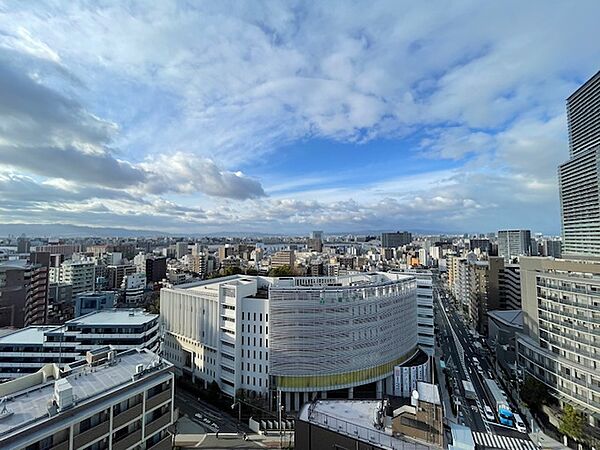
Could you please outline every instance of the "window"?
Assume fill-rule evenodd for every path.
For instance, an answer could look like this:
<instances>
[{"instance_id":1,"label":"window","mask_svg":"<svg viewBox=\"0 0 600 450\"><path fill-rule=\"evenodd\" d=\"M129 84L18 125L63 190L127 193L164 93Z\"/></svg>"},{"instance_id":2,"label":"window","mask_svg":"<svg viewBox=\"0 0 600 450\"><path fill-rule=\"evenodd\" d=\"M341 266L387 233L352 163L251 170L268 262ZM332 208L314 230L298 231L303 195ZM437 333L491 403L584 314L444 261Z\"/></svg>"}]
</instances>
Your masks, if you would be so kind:
<instances>
[{"instance_id":1,"label":"window","mask_svg":"<svg viewBox=\"0 0 600 450\"><path fill-rule=\"evenodd\" d=\"M262 314L263 313L260 313L259 318L260 321L262 322L263 319Z\"/></svg>"}]
</instances>

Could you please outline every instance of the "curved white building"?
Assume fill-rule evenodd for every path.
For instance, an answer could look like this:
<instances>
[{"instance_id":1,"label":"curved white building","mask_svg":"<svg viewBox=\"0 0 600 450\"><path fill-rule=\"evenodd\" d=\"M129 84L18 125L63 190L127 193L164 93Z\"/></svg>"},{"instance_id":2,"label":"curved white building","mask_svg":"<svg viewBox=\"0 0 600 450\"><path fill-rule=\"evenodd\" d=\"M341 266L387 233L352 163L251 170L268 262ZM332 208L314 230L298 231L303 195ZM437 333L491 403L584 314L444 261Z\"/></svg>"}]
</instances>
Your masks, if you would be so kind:
<instances>
[{"instance_id":1,"label":"curved white building","mask_svg":"<svg viewBox=\"0 0 600 450\"><path fill-rule=\"evenodd\" d=\"M417 349L417 287L414 275L385 273L367 273L336 277L271 278L241 275L174 286L161 290L161 317L165 326L165 356L179 369L179 373L206 384L216 381L225 393L233 397L240 388L250 395L272 398L280 392L287 410L299 410L301 404L317 396L353 397L355 388L369 386L371 396L381 396L384 392L393 393L393 367L413 356Z\"/></svg>"},{"instance_id":2,"label":"curved white building","mask_svg":"<svg viewBox=\"0 0 600 450\"><path fill-rule=\"evenodd\" d=\"M351 388L379 381L378 391L380 395L384 388L382 381L392 376L394 366L411 356L415 352L417 343L417 323L416 280L411 276L382 273L334 277L277 279L270 287L270 360L269 373L276 388L286 392L320 392Z\"/></svg>"}]
</instances>

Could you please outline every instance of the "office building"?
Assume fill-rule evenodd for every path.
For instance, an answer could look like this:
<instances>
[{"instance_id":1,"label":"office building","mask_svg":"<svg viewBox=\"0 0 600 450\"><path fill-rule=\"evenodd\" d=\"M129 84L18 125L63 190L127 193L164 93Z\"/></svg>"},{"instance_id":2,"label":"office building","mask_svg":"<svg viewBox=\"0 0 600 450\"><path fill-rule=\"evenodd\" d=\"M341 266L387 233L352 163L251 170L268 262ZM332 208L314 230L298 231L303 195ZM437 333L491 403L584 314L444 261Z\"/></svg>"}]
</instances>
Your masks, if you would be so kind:
<instances>
[{"instance_id":1,"label":"office building","mask_svg":"<svg viewBox=\"0 0 600 450\"><path fill-rule=\"evenodd\" d=\"M402 232L398 231L394 233L382 233L381 238L381 244L382 248L397 248L406 245L410 244L412 241L412 233L405 231Z\"/></svg>"},{"instance_id":2,"label":"office building","mask_svg":"<svg viewBox=\"0 0 600 450\"><path fill-rule=\"evenodd\" d=\"M239 388L253 395L272 398L275 390L282 392L282 401L288 410L298 411L301 405L315 395L325 397L329 393L352 398L355 389L380 398L384 393L393 391L393 368L417 352L417 285L415 277L407 274L367 273L336 277L300 278L273 278L253 276L233 276L170 287L161 289L161 317L165 330L165 357L172 361L179 373L206 385L215 380L225 394L233 397ZM403 333L396 332L398 323L403 324Z\"/></svg>"},{"instance_id":3,"label":"office building","mask_svg":"<svg viewBox=\"0 0 600 450\"><path fill-rule=\"evenodd\" d=\"M0 414L0 447L4 449L40 449L63 450L98 449L126 450L132 448L143 448L147 450L166 450L172 448L171 437L166 429L174 422L174 377L171 364L147 350L132 349L116 355L107 349L88 353L86 359L62 371L54 364L46 364L39 371L0 385L0 396L5 400L4 409Z\"/></svg>"},{"instance_id":4,"label":"office building","mask_svg":"<svg viewBox=\"0 0 600 450\"><path fill-rule=\"evenodd\" d=\"M521 256L527 256L531 255L531 234L530 230L502 230L498 232L498 256L504 257L506 263L510 262L514 259Z\"/></svg>"},{"instance_id":5,"label":"office building","mask_svg":"<svg viewBox=\"0 0 600 450\"><path fill-rule=\"evenodd\" d=\"M188 253L188 243L186 242L177 242L175 245L175 254L177 259L181 259L182 257Z\"/></svg>"},{"instance_id":6,"label":"office building","mask_svg":"<svg viewBox=\"0 0 600 450\"><path fill-rule=\"evenodd\" d=\"M323 248L323 232L321 231L312 231L309 239L308 240L308 246L309 250L312 250L316 252L322 252Z\"/></svg>"},{"instance_id":7,"label":"office building","mask_svg":"<svg viewBox=\"0 0 600 450\"><path fill-rule=\"evenodd\" d=\"M23 254L25 253L29 253L30 251L30 241L27 237L22 236L18 238L17 239L17 253Z\"/></svg>"},{"instance_id":8,"label":"office building","mask_svg":"<svg viewBox=\"0 0 600 450\"><path fill-rule=\"evenodd\" d=\"M101 310L114 308L116 303L116 293L113 291L97 291L95 292L90 292L77 294L74 299L74 317L80 317Z\"/></svg>"},{"instance_id":9,"label":"office building","mask_svg":"<svg viewBox=\"0 0 600 450\"><path fill-rule=\"evenodd\" d=\"M156 283L161 281L166 278L167 266L167 258L163 256L147 256L145 260L145 269L146 277L148 282Z\"/></svg>"},{"instance_id":10,"label":"office building","mask_svg":"<svg viewBox=\"0 0 600 450\"><path fill-rule=\"evenodd\" d=\"M283 250L275 253L271 258L271 268L279 268L285 266L292 268L294 268L295 264L295 250Z\"/></svg>"},{"instance_id":11,"label":"office building","mask_svg":"<svg viewBox=\"0 0 600 450\"><path fill-rule=\"evenodd\" d=\"M123 281L126 276L135 274L137 270L136 266L132 265L113 265L111 266L106 266L107 289L119 289L122 287Z\"/></svg>"},{"instance_id":12,"label":"office building","mask_svg":"<svg viewBox=\"0 0 600 450\"><path fill-rule=\"evenodd\" d=\"M66 258L71 258L74 253L81 253L82 249L80 244L50 244L37 246L34 249L35 252L46 252L52 254L57 254L62 255Z\"/></svg>"},{"instance_id":13,"label":"office building","mask_svg":"<svg viewBox=\"0 0 600 450\"><path fill-rule=\"evenodd\" d=\"M599 172L600 154L600 70L567 99L567 110L570 159L559 167L559 184L563 240L563 250L564 255L600 256L600 196L599 192L600 176Z\"/></svg>"},{"instance_id":14,"label":"office building","mask_svg":"<svg viewBox=\"0 0 600 450\"><path fill-rule=\"evenodd\" d=\"M158 348L159 334L158 315L146 313L140 310L114 309L95 312L69 321L61 326L31 326L0 336L0 379L10 379L39 370L44 364L55 363L61 366L78 360L85 356L86 351L109 345L115 350L121 351L133 348L147 348L154 351Z\"/></svg>"},{"instance_id":15,"label":"office building","mask_svg":"<svg viewBox=\"0 0 600 450\"><path fill-rule=\"evenodd\" d=\"M562 241L557 239L544 239L541 246L542 252L541 256L550 256L556 258L561 258L562 254Z\"/></svg>"}]
</instances>

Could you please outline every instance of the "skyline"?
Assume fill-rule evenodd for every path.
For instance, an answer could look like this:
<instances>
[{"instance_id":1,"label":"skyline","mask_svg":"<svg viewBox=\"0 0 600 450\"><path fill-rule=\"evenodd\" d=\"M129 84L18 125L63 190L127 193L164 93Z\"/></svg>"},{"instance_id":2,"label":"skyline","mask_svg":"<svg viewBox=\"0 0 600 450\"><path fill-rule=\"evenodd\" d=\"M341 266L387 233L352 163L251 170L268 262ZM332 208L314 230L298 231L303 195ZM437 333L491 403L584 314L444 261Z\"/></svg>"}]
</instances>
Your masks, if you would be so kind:
<instances>
[{"instance_id":1,"label":"skyline","mask_svg":"<svg viewBox=\"0 0 600 450\"><path fill-rule=\"evenodd\" d=\"M574 5L535 2L492 5L483 10L474 2L446 3L434 12L410 3L380 2L367 11L331 1L323 7L301 4L204 5L98 6L37 4L34 10L15 2L0 2L0 199L0 223L67 223L87 226L159 230L171 233L253 232L273 229L284 234L304 233L312 229L335 231L422 229L449 232L495 231L508 228L524 228L559 235L557 166L568 159L565 98L599 70L600 50L589 37L600 5L588 1Z\"/></svg>"}]
</instances>

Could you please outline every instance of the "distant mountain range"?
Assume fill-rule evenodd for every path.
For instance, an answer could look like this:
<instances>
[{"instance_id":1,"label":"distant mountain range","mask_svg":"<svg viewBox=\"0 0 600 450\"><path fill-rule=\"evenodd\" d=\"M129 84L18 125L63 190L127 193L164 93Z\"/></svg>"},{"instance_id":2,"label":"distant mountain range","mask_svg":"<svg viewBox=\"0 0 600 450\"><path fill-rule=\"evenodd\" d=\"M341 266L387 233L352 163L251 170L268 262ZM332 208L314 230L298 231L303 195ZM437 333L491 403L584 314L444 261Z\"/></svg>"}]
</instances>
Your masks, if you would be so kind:
<instances>
[{"instance_id":1,"label":"distant mountain range","mask_svg":"<svg viewBox=\"0 0 600 450\"><path fill-rule=\"evenodd\" d=\"M249 236L256 237L279 236L291 236L308 235L308 233L283 233L279 231L274 233L246 231L238 231L202 233L171 233L158 230L151 230L131 229L116 227L96 227L65 224L0 224L0 237L11 235L18 236L22 234L31 237L62 237L66 238L83 237L92 237L105 238L112 237L123 238L146 237L157 237L161 236L174 237L178 236L193 237L240 237ZM334 235L356 234L361 235L378 235L392 230L362 230L360 231L349 231L325 232L325 234ZM458 234L431 230L409 230L416 234L428 235L443 234Z\"/></svg>"}]
</instances>

